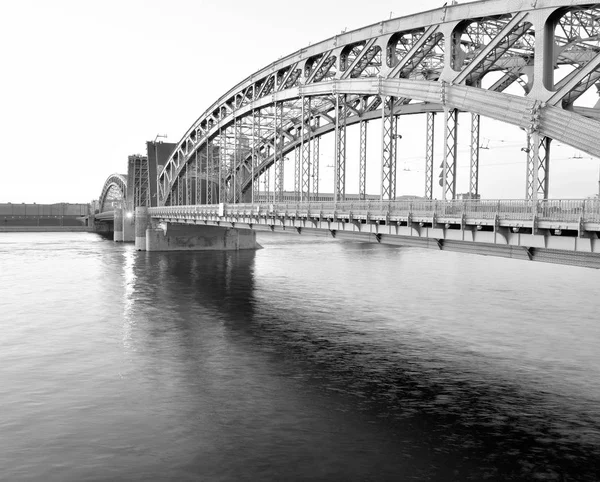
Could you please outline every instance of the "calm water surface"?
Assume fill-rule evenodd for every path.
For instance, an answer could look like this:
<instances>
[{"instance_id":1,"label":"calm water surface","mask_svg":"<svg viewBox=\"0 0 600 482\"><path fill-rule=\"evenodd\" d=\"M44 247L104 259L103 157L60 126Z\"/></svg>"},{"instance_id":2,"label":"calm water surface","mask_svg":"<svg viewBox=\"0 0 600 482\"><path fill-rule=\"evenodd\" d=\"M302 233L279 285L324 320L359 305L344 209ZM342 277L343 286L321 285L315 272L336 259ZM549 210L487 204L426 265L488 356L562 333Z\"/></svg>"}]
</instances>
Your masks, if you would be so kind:
<instances>
[{"instance_id":1,"label":"calm water surface","mask_svg":"<svg viewBox=\"0 0 600 482\"><path fill-rule=\"evenodd\" d=\"M289 235L265 235L258 238L265 249L254 252L204 253L144 253L91 234L5 234L0 234L0 479L10 481L259 481L505 481L600 481L600 271L426 250L351 243Z\"/></svg>"}]
</instances>

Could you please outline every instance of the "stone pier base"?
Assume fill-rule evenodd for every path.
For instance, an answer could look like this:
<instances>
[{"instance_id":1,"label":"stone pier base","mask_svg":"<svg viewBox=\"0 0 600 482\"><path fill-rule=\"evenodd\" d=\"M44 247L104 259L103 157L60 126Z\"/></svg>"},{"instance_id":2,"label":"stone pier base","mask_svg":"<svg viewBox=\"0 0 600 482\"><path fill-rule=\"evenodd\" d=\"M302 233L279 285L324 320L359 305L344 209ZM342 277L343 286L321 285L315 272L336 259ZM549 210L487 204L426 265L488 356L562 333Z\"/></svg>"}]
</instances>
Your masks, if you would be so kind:
<instances>
[{"instance_id":1,"label":"stone pier base","mask_svg":"<svg viewBox=\"0 0 600 482\"><path fill-rule=\"evenodd\" d=\"M146 251L185 251L208 250L226 250L257 249L261 247L256 241L256 232L246 229L225 228L216 226L182 225L167 223L165 227L152 228L146 229Z\"/></svg>"}]
</instances>

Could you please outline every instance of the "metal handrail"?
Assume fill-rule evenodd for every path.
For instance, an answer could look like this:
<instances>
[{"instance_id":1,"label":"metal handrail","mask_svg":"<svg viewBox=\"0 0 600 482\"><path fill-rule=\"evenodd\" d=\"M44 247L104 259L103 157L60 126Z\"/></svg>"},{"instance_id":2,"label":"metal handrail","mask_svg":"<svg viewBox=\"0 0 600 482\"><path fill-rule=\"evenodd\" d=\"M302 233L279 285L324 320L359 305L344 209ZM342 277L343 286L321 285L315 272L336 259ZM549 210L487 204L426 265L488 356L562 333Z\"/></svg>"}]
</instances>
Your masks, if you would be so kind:
<instances>
[{"instance_id":1,"label":"metal handrail","mask_svg":"<svg viewBox=\"0 0 600 482\"><path fill-rule=\"evenodd\" d=\"M600 199L590 199L533 200L453 200L446 201L417 199L387 201L367 200L282 203L251 203L169 206L149 208L150 214L156 216L172 216L209 215L218 216L221 211L225 215L264 216L275 215L318 214L344 216L350 215L359 216L380 216L429 218L434 217L451 219L456 218L493 219L521 221L531 220L561 222L600 222Z\"/></svg>"}]
</instances>

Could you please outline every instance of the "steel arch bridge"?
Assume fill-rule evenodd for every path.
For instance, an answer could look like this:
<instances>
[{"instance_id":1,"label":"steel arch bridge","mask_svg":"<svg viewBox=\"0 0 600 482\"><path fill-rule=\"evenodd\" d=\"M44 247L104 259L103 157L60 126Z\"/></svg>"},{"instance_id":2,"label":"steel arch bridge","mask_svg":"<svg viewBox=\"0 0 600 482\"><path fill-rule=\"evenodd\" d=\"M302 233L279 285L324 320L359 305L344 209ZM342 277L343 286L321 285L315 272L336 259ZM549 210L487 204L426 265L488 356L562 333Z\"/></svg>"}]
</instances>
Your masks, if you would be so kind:
<instances>
[{"instance_id":1,"label":"steel arch bridge","mask_svg":"<svg viewBox=\"0 0 600 482\"><path fill-rule=\"evenodd\" d=\"M320 138L330 132L335 136L333 199L343 201L346 196L346 127L360 124L359 199L366 199L367 133L370 121L377 120L381 126L380 199L396 199L397 120L404 115L427 114L425 197L432 199L434 176L434 133L435 113L443 113L445 139L440 177L443 199L456 199L458 113L471 113L470 194L478 195L479 163L479 125L480 115L522 128L527 134L527 158L526 199L548 199L551 140L557 140L598 158L600 154L600 102L583 104L600 80L600 4L576 0L490 0L446 7L372 25L334 37L301 50L275 62L240 82L209 107L184 135L158 177L160 205L199 204L202 178L214 181L204 184L206 204L248 202L260 199L260 180L272 187L272 201L283 201L285 156L294 152L294 196L296 201L318 200ZM564 77L554 68L563 67Z\"/></svg>"},{"instance_id":2,"label":"steel arch bridge","mask_svg":"<svg viewBox=\"0 0 600 482\"><path fill-rule=\"evenodd\" d=\"M112 212L114 209L114 203L117 202L121 204L127 200L127 175L114 173L107 178L103 186L99 200L99 209L100 213Z\"/></svg>"}]
</instances>

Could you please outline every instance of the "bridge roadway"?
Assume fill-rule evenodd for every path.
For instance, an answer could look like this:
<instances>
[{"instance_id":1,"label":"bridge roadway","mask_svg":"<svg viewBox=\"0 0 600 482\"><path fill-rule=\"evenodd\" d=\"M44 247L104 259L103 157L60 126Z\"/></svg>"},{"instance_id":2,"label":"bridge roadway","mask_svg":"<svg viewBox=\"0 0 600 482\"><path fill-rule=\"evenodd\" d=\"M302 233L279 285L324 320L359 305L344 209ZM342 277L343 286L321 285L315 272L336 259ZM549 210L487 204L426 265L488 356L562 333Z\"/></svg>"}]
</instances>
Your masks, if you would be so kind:
<instances>
[{"instance_id":1,"label":"bridge roadway","mask_svg":"<svg viewBox=\"0 0 600 482\"><path fill-rule=\"evenodd\" d=\"M543 201L509 200L415 200L411 201L373 201L228 204L150 207L149 214L155 222L183 224L200 224L243 229L282 231L330 235L336 238L457 251L600 268L600 200L549 200Z\"/></svg>"}]
</instances>

